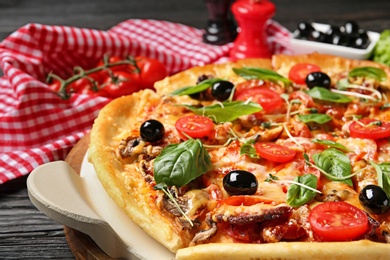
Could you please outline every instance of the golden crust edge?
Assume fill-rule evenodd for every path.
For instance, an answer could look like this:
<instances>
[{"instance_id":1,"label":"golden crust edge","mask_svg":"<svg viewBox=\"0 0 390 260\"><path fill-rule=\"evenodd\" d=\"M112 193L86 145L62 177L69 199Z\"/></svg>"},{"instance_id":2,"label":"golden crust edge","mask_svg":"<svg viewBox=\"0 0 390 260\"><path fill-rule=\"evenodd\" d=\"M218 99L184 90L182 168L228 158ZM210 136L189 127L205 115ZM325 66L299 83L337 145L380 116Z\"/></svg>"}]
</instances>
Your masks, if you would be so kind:
<instances>
[{"instance_id":1,"label":"golden crust edge","mask_svg":"<svg viewBox=\"0 0 390 260\"><path fill-rule=\"evenodd\" d=\"M243 81L244 79L235 74L231 72L232 68L237 68L246 66L266 68L271 69L271 59L245 59L234 62L230 62L218 64L210 64L203 66L199 66L193 67L189 69L178 73L155 83L154 87L155 87L157 94L162 95L166 95L170 93L174 90L188 86L194 85L200 75L211 73L217 77L222 79L227 78L233 82L238 83Z\"/></svg>"},{"instance_id":2,"label":"golden crust edge","mask_svg":"<svg viewBox=\"0 0 390 260\"><path fill-rule=\"evenodd\" d=\"M348 242L282 242L267 244L207 244L181 249L176 253L176 260L208 260L263 260L310 260L314 259L319 260L327 260L331 259L344 260L367 259L374 260L388 259L390 247L388 244L378 243L366 240Z\"/></svg>"},{"instance_id":3,"label":"golden crust edge","mask_svg":"<svg viewBox=\"0 0 390 260\"><path fill-rule=\"evenodd\" d=\"M93 164L97 175L107 193L122 210L140 227L153 238L173 252L176 252L178 248L184 247L181 238L171 230L171 223L165 218L150 208L142 206L148 204L147 197L135 192L130 197L124 184L120 182L116 175L120 173L122 166L115 158L115 150L110 148L109 137L118 134L120 130L124 125L122 120L122 124L117 124L113 121L113 117L117 117L119 113L121 119L136 115L138 111L144 107L145 100L156 95L153 91L147 90L132 95L119 98L112 101L100 111L99 116L95 121L90 136L90 144L88 156L89 161ZM108 131L106 127L108 122L112 124ZM132 111L128 114L120 114L124 111Z\"/></svg>"}]
</instances>

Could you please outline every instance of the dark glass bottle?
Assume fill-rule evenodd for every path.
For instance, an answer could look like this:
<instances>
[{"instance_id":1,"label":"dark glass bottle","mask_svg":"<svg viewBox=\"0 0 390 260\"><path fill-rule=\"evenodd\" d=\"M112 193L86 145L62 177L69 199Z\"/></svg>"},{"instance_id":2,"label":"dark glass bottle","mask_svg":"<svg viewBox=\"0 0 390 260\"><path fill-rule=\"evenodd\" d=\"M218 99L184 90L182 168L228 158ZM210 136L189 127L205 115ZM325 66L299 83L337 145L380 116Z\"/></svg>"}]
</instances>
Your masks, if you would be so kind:
<instances>
[{"instance_id":1,"label":"dark glass bottle","mask_svg":"<svg viewBox=\"0 0 390 260\"><path fill-rule=\"evenodd\" d=\"M230 8L232 0L205 0L206 6L207 6L208 16L207 26L204 33L203 38L203 42L210 44L217 45L223 45L233 41L237 34L237 30L230 11Z\"/></svg>"}]
</instances>

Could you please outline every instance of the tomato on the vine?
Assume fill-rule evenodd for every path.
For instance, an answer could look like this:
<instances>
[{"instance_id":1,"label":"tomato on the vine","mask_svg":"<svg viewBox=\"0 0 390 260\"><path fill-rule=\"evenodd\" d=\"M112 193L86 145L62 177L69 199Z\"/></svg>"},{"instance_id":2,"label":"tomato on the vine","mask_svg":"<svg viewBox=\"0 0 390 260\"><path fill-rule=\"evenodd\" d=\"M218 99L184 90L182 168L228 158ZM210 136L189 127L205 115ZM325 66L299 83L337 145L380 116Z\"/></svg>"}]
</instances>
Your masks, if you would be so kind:
<instances>
[{"instance_id":1,"label":"tomato on the vine","mask_svg":"<svg viewBox=\"0 0 390 260\"><path fill-rule=\"evenodd\" d=\"M281 163L283 163L287 162L291 160L295 157L296 153L295 151L287 147L273 143L269 142L259 142L254 145L257 154L261 157L270 161Z\"/></svg>"},{"instance_id":2,"label":"tomato on the vine","mask_svg":"<svg viewBox=\"0 0 390 260\"><path fill-rule=\"evenodd\" d=\"M289 73L288 78L297 84L305 84L305 80L307 75L313 72L320 72L321 70L321 68L317 65L309 63L297 63L299 64L295 64L290 70Z\"/></svg>"},{"instance_id":3,"label":"tomato on the vine","mask_svg":"<svg viewBox=\"0 0 390 260\"><path fill-rule=\"evenodd\" d=\"M190 115L179 118L176 122L175 126L179 133L183 133L183 136L187 135L191 137L192 138L199 138L204 137L210 134L214 127L214 123L213 122L210 118L204 116L198 115Z\"/></svg>"},{"instance_id":4,"label":"tomato on the vine","mask_svg":"<svg viewBox=\"0 0 390 260\"><path fill-rule=\"evenodd\" d=\"M124 71L113 71L111 75L104 81L99 90L102 96L113 98L131 94L134 92L139 91L141 87L138 74Z\"/></svg>"},{"instance_id":5,"label":"tomato on the vine","mask_svg":"<svg viewBox=\"0 0 390 260\"><path fill-rule=\"evenodd\" d=\"M99 61L94 68L86 70L79 68L76 73L67 79L61 79L57 76L52 76L48 84L53 91L58 92L63 99L68 99L72 93L85 94L89 94L95 96L101 96L111 98L116 98L124 95L128 95L145 88L152 88L155 82L164 78L168 75L165 65L156 59L141 56L133 58L124 59L118 56L110 56ZM62 83L64 88L60 89Z\"/></svg>"},{"instance_id":6,"label":"tomato on the vine","mask_svg":"<svg viewBox=\"0 0 390 260\"><path fill-rule=\"evenodd\" d=\"M136 61L137 65L140 70L140 79L142 87L152 89L154 85L154 83L165 78L167 76L168 76L167 70L164 64L163 63L156 59L141 56L137 56L139 57L136 57Z\"/></svg>"},{"instance_id":7,"label":"tomato on the vine","mask_svg":"<svg viewBox=\"0 0 390 260\"><path fill-rule=\"evenodd\" d=\"M71 83L68 87L73 92L79 93L86 94L88 90L90 90L92 91L94 84L91 80L85 77L82 77Z\"/></svg>"},{"instance_id":8,"label":"tomato on the vine","mask_svg":"<svg viewBox=\"0 0 390 260\"><path fill-rule=\"evenodd\" d=\"M355 121L350 124L349 129L351 137L357 138L370 139L378 139L390 137L390 122L385 121L366 118L358 121Z\"/></svg>"},{"instance_id":9,"label":"tomato on the vine","mask_svg":"<svg viewBox=\"0 0 390 260\"><path fill-rule=\"evenodd\" d=\"M131 69L130 64L122 64L118 65L112 66L107 67L112 71L127 71L131 72ZM124 59L118 56L110 56L107 60L108 63L111 64L123 61ZM104 59L103 59L101 60L100 60L96 67L104 66Z\"/></svg>"},{"instance_id":10,"label":"tomato on the vine","mask_svg":"<svg viewBox=\"0 0 390 260\"><path fill-rule=\"evenodd\" d=\"M235 100L245 101L250 99L252 101L260 104L266 114L270 113L277 112L283 107L285 103L284 101L278 93L270 89L261 87L252 87L254 88L249 88L244 90L240 92L240 94L235 97Z\"/></svg>"},{"instance_id":11,"label":"tomato on the vine","mask_svg":"<svg viewBox=\"0 0 390 260\"><path fill-rule=\"evenodd\" d=\"M48 84L49 87L52 91L57 92L59 91L61 86L61 82L59 80L55 79L51 79L49 83Z\"/></svg>"},{"instance_id":12,"label":"tomato on the vine","mask_svg":"<svg viewBox=\"0 0 390 260\"><path fill-rule=\"evenodd\" d=\"M309 214L308 219L313 231L324 241L346 241L355 239L365 234L368 229L368 217L362 210L346 202L324 202L314 207Z\"/></svg>"}]
</instances>

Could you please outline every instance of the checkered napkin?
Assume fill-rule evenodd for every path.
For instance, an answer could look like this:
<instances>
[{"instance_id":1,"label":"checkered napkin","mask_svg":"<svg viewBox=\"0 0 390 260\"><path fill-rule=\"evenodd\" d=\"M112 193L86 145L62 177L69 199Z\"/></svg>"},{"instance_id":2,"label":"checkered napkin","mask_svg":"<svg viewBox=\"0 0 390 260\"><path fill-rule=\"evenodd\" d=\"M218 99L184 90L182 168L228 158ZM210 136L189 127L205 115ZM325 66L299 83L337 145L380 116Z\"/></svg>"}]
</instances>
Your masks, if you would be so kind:
<instances>
[{"instance_id":1,"label":"checkered napkin","mask_svg":"<svg viewBox=\"0 0 390 260\"><path fill-rule=\"evenodd\" d=\"M44 84L47 73L52 72L64 78L68 77L72 74L74 66L80 66L86 69L93 67L105 54L121 56L131 55L136 56L140 55L157 58L165 64L170 74L198 65L227 61L232 43L221 46L215 46L202 43L202 30L179 24L164 21L148 20L127 20L106 31L60 26L51 26L39 24L28 24L13 33L0 43L0 65L4 75L0 80L0 184L27 174L39 165L52 161L64 159L70 150L90 129L100 109L111 100L101 97L93 97L83 94L73 94L69 100L63 101ZM288 40L290 33L276 22L270 21L267 27L270 48L275 53L288 52Z\"/></svg>"}]
</instances>

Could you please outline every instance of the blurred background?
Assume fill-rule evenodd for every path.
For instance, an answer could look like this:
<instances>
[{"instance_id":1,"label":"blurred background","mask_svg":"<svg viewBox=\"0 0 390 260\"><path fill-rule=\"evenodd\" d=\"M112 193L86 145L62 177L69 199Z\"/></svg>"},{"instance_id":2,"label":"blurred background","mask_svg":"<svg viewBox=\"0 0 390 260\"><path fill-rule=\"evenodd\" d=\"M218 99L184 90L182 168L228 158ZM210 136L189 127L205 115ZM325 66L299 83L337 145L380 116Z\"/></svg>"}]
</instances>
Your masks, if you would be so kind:
<instances>
[{"instance_id":1,"label":"blurred background","mask_svg":"<svg viewBox=\"0 0 390 260\"><path fill-rule=\"evenodd\" d=\"M20 27L30 22L57 25L64 25L105 30L126 19L142 18L164 20L181 23L201 29L206 26L207 12L204 0L145 0L141 1L133 0L64 0L0 0L0 39L2 39ZM298 22L303 21L312 21L339 25L351 18L349 14L353 14L362 29L380 32L390 28L390 0L316 0L275 0L271 1L276 5L276 14L273 18L291 31L295 29Z\"/></svg>"}]
</instances>

